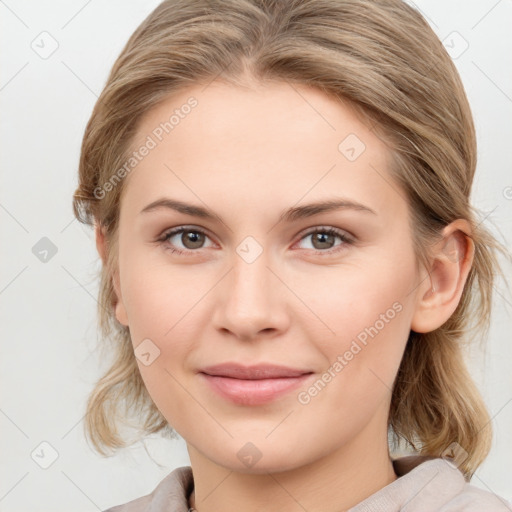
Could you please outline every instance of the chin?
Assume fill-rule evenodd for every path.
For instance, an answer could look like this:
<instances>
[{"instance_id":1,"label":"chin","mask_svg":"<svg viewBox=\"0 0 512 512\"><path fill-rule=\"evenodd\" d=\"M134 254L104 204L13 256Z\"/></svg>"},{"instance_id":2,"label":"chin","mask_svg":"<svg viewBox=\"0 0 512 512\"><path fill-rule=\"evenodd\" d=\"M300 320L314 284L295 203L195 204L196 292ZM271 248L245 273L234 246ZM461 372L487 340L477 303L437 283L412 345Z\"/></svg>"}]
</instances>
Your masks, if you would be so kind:
<instances>
[{"instance_id":1,"label":"chin","mask_svg":"<svg viewBox=\"0 0 512 512\"><path fill-rule=\"evenodd\" d=\"M225 453L220 457L216 457L213 453L209 456L204 454L214 463L236 473L256 475L264 475L270 473L278 473L293 470L302 466L309 461L294 457L293 450L276 452L276 447L269 446L259 449L250 442L244 444L241 448L234 449L235 453L235 457L230 457L226 458ZM231 446L226 451L232 451Z\"/></svg>"}]
</instances>

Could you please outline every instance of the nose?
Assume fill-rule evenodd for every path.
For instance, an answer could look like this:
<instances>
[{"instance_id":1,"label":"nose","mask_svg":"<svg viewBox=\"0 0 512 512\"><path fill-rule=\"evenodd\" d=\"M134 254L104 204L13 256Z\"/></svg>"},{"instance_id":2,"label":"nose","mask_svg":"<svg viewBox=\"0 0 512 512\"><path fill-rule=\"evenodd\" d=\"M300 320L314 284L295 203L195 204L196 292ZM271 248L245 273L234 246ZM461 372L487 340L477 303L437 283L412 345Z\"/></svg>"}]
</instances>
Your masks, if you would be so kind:
<instances>
[{"instance_id":1,"label":"nose","mask_svg":"<svg viewBox=\"0 0 512 512\"><path fill-rule=\"evenodd\" d=\"M222 281L222 286L218 286L213 319L215 328L226 333L230 333L237 338L246 341L263 337L274 337L286 331L289 323L289 317L286 300L286 288L270 267L265 251L254 261L248 262L237 254L234 255L232 268Z\"/></svg>"}]
</instances>

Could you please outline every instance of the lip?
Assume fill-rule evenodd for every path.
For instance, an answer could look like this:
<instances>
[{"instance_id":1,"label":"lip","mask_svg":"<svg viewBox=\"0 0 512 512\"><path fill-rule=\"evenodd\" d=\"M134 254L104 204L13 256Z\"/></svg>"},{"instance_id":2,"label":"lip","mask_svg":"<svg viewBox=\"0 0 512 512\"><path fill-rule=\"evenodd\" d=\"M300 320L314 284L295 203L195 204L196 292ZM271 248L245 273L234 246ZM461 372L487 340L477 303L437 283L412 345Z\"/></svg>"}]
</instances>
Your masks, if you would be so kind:
<instances>
[{"instance_id":1,"label":"lip","mask_svg":"<svg viewBox=\"0 0 512 512\"><path fill-rule=\"evenodd\" d=\"M245 379L250 380L298 377L307 373L312 373L311 370L298 369L285 366L272 364L261 364L248 366L236 363L223 363L217 365L206 367L199 372L214 376L227 377L238 379Z\"/></svg>"},{"instance_id":2,"label":"lip","mask_svg":"<svg viewBox=\"0 0 512 512\"><path fill-rule=\"evenodd\" d=\"M303 385L314 373L309 370L305 370L270 364L263 364L252 366L245 366L234 363L226 363L212 366L200 370L199 374L209 385L215 391L221 396L237 404L244 405L256 405L270 402Z\"/></svg>"}]
</instances>

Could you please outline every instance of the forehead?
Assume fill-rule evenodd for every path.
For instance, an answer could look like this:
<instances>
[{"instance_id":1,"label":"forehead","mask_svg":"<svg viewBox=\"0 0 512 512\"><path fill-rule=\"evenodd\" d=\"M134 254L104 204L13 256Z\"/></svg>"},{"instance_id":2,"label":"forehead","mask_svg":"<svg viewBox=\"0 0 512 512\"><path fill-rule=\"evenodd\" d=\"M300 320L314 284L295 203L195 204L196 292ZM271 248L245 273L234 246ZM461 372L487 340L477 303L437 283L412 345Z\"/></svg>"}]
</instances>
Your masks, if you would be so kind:
<instances>
[{"instance_id":1,"label":"forehead","mask_svg":"<svg viewBox=\"0 0 512 512\"><path fill-rule=\"evenodd\" d=\"M261 207L267 204L287 206L306 196L311 200L335 194L349 195L361 202L368 202L377 210L401 200L397 185L392 183L389 173L390 150L349 104L313 88L284 82L273 82L242 87L215 81L206 86L197 84L172 95L144 115L132 145L135 150L150 141L151 148L128 177L127 192L140 209L151 199L166 192L195 200L202 197L217 200L219 206L233 204Z\"/></svg>"}]
</instances>

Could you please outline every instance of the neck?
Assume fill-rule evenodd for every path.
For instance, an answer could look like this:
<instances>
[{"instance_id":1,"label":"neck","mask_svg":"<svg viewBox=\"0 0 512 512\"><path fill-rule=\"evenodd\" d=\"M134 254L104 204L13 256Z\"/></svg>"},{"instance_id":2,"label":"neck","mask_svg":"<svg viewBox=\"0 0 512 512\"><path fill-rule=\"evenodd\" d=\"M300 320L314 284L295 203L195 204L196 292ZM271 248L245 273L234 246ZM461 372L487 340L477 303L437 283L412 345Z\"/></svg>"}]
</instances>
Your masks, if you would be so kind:
<instances>
[{"instance_id":1,"label":"neck","mask_svg":"<svg viewBox=\"0 0 512 512\"><path fill-rule=\"evenodd\" d=\"M190 498L190 506L199 512L236 511L255 512L259 510L301 512L335 512L346 511L397 479L388 451L387 434L376 437L374 429L366 428L372 436L366 435L364 431L349 446L345 446L316 461L291 470L260 474L240 473L215 464L191 446L188 447L194 478L194 490Z\"/></svg>"}]
</instances>

